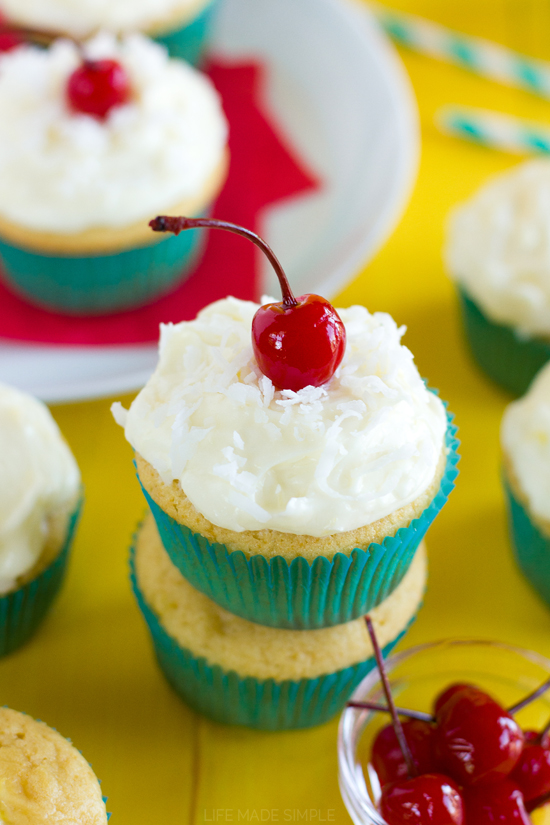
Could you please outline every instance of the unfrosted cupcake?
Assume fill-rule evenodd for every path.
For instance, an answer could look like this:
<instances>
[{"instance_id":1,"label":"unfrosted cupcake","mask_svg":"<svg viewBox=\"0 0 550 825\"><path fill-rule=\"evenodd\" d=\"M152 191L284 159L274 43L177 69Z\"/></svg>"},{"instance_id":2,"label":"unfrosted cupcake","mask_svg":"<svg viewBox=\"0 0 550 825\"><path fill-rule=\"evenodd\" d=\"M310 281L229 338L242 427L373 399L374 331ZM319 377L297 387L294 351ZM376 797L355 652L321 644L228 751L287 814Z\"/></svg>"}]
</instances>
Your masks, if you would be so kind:
<instances>
[{"instance_id":1,"label":"unfrosted cupcake","mask_svg":"<svg viewBox=\"0 0 550 825\"><path fill-rule=\"evenodd\" d=\"M75 43L57 40L47 51L24 45L0 57L0 253L8 285L31 301L47 308L73 313L99 313L139 306L175 287L186 275L197 256L198 233L184 233L179 238L154 235L146 223L155 212L202 214L210 207L225 180L227 163L227 126L218 95L208 78L181 61L169 59L164 48L140 35L131 35L118 42L112 35L100 34L84 48L88 61L84 64Z\"/></svg>"},{"instance_id":2,"label":"unfrosted cupcake","mask_svg":"<svg viewBox=\"0 0 550 825\"><path fill-rule=\"evenodd\" d=\"M46 406L36 399L16 389L0 384L0 655L11 652L30 638L47 612L63 580L80 504L80 475L74 458Z\"/></svg>"},{"instance_id":3,"label":"unfrosted cupcake","mask_svg":"<svg viewBox=\"0 0 550 825\"><path fill-rule=\"evenodd\" d=\"M194 63L198 62L207 46L218 0L2 0L1 7L7 18L16 25L58 32L79 39L86 38L101 30L108 30L119 34L138 31L156 39L166 45L172 55Z\"/></svg>"},{"instance_id":4,"label":"unfrosted cupcake","mask_svg":"<svg viewBox=\"0 0 550 825\"><path fill-rule=\"evenodd\" d=\"M84 758L69 741L47 725L24 714L4 707L0 709L0 822L10 825L45 825L50 822L60 825L106 825L108 818L99 783L91 768Z\"/></svg>"},{"instance_id":5,"label":"unfrosted cupcake","mask_svg":"<svg viewBox=\"0 0 550 825\"><path fill-rule=\"evenodd\" d=\"M259 305L230 298L209 305L194 321L161 327L159 367L127 412L115 404L114 413L135 450L139 478L171 560L194 586L230 611L249 620L277 627L315 628L350 621L384 600L401 581L427 528L445 502L456 475L456 442L442 402L427 390L414 365L411 353L399 343L403 332L386 313L371 314L361 306L339 311L347 332L347 349L335 376L324 386L278 391L259 370L251 348L251 320Z\"/></svg>"},{"instance_id":6,"label":"unfrosted cupcake","mask_svg":"<svg viewBox=\"0 0 550 825\"><path fill-rule=\"evenodd\" d=\"M132 555L132 579L138 602L148 624L159 663L168 680L181 697L196 709L220 722L270 729L309 727L326 721L340 710L354 687L375 665L371 644L363 618L340 626L310 631L276 629L249 622L226 611L191 586L171 562L161 542L153 519L149 517L138 535ZM426 552L422 545L406 575L395 591L371 613L381 646L389 652L407 629L419 609L426 583Z\"/></svg>"},{"instance_id":7,"label":"unfrosted cupcake","mask_svg":"<svg viewBox=\"0 0 550 825\"><path fill-rule=\"evenodd\" d=\"M526 395L508 406L502 420L501 437L504 460L504 479L507 498L510 532L518 564L532 585L548 604L550 604L550 365L546 365L539 374Z\"/></svg>"},{"instance_id":8,"label":"unfrosted cupcake","mask_svg":"<svg viewBox=\"0 0 550 825\"><path fill-rule=\"evenodd\" d=\"M538 371L550 358L550 161L541 159L524 163L490 180L471 199L455 210L449 223L445 258L448 271L457 284L466 334L474 358L488 376L515 395L523 394Z\"/></svg>"}]
</instances>

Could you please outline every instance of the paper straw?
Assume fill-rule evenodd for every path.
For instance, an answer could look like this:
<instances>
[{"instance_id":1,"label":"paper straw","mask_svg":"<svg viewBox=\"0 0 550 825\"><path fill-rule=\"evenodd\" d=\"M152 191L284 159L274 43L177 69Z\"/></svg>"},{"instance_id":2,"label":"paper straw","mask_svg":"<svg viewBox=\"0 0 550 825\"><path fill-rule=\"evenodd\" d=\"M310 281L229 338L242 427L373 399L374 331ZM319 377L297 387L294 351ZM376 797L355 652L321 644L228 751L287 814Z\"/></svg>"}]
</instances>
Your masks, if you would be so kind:
<instances>
[{"instance_id":1,"label":"paper straw","mask_svg":"<svg viewBox=\"0 0 550 825\"><path fill-rule=\"evenodd\" d=\"M435 124L443 133L468 140L488 147L516 154L550 154L550 126L519 119L512 116L488 110L450 105L439 110L435 117Z\"/></svg>"},{"instance_id":2,"label":"paper straw","mask_svg":"<svg viewBox=\"0 0 550 825\"><path fill-rule=\"evenodd\" d=\"M550 63L524 56L505 47L484 39L465 35L423 18L395 11L377 3L371 3L370 7L387 34L400 44L437 59L466 68L481 76L509 86L526 90L546 98L550 97Z\"/></svg>"}]
</instances>

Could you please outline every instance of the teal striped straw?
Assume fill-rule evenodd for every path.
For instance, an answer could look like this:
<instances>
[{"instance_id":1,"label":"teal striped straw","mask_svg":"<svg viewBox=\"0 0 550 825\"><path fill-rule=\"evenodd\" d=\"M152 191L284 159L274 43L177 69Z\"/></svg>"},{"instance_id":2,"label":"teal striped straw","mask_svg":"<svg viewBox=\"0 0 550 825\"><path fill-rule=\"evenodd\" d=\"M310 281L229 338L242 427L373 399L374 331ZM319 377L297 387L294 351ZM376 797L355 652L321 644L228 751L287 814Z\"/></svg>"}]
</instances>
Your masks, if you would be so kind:
<instances>
[{"instance_id":1,"label":"teal striped straw","mask_svg":"<svg viewBox=\"0 0 550 825\"><path fill-rule=\"evenodd\" d=\"M484 146L516 154L550 154L550 127L497 112L469 107L449 105L444 107L437 112L435 119L436 125L443 133L468 140Z\"/></svg>"},{"instance_id":2,"label":"teal striped straw","mask_svg":"<svg viewBox=\"0 0 550 825\"><path fill-rule=\"evenodd\" d=\"M398 43L421 53L452 64L460 66L488 79L510 86L531 92L546 98L550 98L550 63L524 56L505 47L484 39L464 35L420 17L395 11L373 1L370 6L376 18L390 37Z\"/></svg>"}]
</instances>

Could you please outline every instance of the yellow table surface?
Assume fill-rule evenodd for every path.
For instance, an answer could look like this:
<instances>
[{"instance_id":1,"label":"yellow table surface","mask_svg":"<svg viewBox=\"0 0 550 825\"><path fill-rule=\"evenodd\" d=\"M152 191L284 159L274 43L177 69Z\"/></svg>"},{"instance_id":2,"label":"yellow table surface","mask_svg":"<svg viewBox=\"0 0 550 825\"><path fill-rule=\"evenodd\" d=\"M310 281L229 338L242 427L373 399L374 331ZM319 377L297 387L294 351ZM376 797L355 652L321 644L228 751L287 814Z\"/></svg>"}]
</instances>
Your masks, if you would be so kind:
<instances>
[{"instance_id":1,"label":"yellow table surface","mask_svg":"<svg viewBox=\"0 0 550 825\"><path fill-rule=\"evenodd\" d=\"M86 489L86 504L66 585L48 620L28 647L0 662L0 702L46 721L75 742L101 778L114 825L192 825L205 822L254 821L350 822L337 790L336 721L311 731L274 734L222 727L196 715L174 696L156 667L144 625L129 589L126 552L134 529L145 508L133 471L131 450L109 414L110 401L103 401L54 407L53 412L79 461ZM476 189L488 175L511 166L517 159L441 136L432 124L435 110L446 102L485 106L542 120L550 119L550 103L483 81L463 71L405 52L403 58L417 95L422 120L423 150L419 177L410 205L389 243L340 296L337 305L364 304L371 310L386 310L409 328L405 339L422 373L447 399L460 427L462 457L457 489L429 533L430 581L424 607L403 646L450 635L489 637L528 646L550 656L550 611L536 597L515 568L509 546L499 474L499 421L508 398L473 368L460 333L452 286L445 276L441 260L444 219L450 207ZM550 58L550 6L542 0L394 0L393 6L428 16L467 32L490 37L534 55Z\"/></svg>"}]
</instances>

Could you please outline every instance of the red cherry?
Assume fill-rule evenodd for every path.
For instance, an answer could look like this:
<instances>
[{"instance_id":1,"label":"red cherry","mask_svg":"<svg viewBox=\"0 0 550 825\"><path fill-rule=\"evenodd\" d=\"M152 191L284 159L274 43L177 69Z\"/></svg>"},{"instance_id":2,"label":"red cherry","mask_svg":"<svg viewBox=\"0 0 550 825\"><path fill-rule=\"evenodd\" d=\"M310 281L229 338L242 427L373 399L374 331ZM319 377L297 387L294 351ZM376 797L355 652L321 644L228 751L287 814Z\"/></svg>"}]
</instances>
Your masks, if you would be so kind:
<instances>
[{"instance_id":1,"label":"red cherry","mask_svg":"<svg viewBox=\"0 0 550 825\"><path fill-rule=\"evenodd\" d=\"M70 107L75 111L91 115L100 119L104 119L114 107L127 103L130 97L130 82L124 69L116 60L105 59L96 61L86 61L70 75L67 86L67 96Z\"/></svg>"},{"instance_id":2,"label":"red cherry","mask_svg":"<svg viewBox=\"0 0 550 825\"><path fill-rule=\"evenodd\" d=\"M472 687L470 684L464 683L456 683L451 685L436 697L434 704L434 714L437 714L446 702L452 698L456 694Z\"/></svg>"},{"instance_id":3,"label":"red cherry","mask_svg":"<svg viewBox=\"0 0 550 825\"><path fill-rule=\"evenodd\" d=\"M518 785L510 780L506 779L503 781L492 785L476 788L469 788L464 791L464 797L466 813L466 820L469 825L532 825L531 820L525 808L523 795Z\"/></svg>"},{"instance_id":4,"label":"red cherry","mask_svg":"<svg viewBox=\"0 0 550 825\"><path fill-rule=\"evenodd\" d=\"M273 383L277 388L297 391L309 385L317 387L329 381L342 360L345 349L345 328L336 311L329 302L317 295L301 295L294 304L286 301L267 304L258 309L252 321L252 339L253 349L259 368Z\"/></svg>"},{"instance_id":5,"label":"red cherry","mask_svg":"<svg viewBox=\"0 0 550 825\"><path fill-rule=\"evenodd\" d=\"M393 726L390 724L380 730L373 743L371 757L371 762L377 774L381 787L392 782L408 778L408 769ZM434 727L427 722L416 720L409 720L402 723L403 731L416 769L418 774L436 773L437 769L432 747Z\"/></svg>"},{"instance_id":6,"label":"red cherry","mask_svg":"<svg viewBox=\"0 0 550 825\"><path fill-rule=\"evenodd\" d=\"M23 40L19 34L14 31L11 31L7 20L0 11L0 53L8 52L14 49L23 43Z\"/></svg>"},{"instance_id":7,"label":"red cherry","mask_svg":"<svg viewBox=\"0 0 550 825\"><path fill-rule=\"evenodd\" d=\"M526 803L550 792L550 751L540 744L531 736L532 732L526 732L526 742L518 762L510 778L520 787Z\"/></svg>"},{"instance_id":8,"label":"red cherry","mask_svg":"<svg viewBox=\"0 0 550 825\"><path fill-rule=\"evenodd\" d=\"M472 687L458 692L442 706L436 717L436 753L446 771L462 785L477 785L488 784L502 779L511 773L519 759L523 748L523 733L514 718L487 694L476 688Z\"/></svg>"},{"instance_id":9,"label":"red cherry","mask_svg":"<svg viewBox=\"0 0 550 825\"><path fill-rule=\"evenodd\" d=\"M458 786L449 778L440 774L425 774L415 778L386 785L382 792L380 803L380 812L388 825L464 825L464 810L463 801Z\"/></svg>"},{"instance_id":10,"label":"red cherry","mask_svg":"<svg viewBox=\"0 0 550 825\"><path fill-rule=\"evenodd\" d=\"M282 266L268 244L253 232L237 225L214 219L159 216L148 223L152 230L160 232L172 232L177 235L182 231L199 227L224 229L247 238L262 250L272 265L278 278L284 301L260 306L252 320L252 346L259 367L262 373L270 378L276 388L297 391L311 385L320 386L330 380L342 360L345 350L346 337L345 328L337 312L327 300L315 294L304 295L297 299L293 295Z\"/></svg>"}]
</instances>

